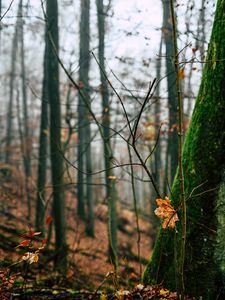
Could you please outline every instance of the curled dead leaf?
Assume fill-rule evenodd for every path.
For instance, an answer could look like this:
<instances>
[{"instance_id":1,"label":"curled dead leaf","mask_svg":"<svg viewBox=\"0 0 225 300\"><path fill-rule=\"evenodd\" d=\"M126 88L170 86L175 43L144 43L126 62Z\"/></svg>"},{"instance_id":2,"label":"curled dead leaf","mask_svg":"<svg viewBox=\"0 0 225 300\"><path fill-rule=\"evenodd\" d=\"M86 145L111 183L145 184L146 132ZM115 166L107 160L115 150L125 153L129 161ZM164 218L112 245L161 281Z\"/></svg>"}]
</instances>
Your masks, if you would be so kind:
<instances>
[{"instance_id":1,"label":"curled dead leaf","mask_svg":"<svg viewBox=\"0 0 225 300\"><path fill-rule=\"evenodd\" d=\"M179 220L178 216L174 208L171 204L171 200L167 197L164 198L166 199L156 199L156 202L159 207L155 210L155 215L162 219L163 219L162 227L165 229L168 228L174 228L176 227L176 223L175 222Z\"/></svg>"},{"instance_id":2,"label":"curled dead leaf","mask_svg":"<svg viewBox=\"0 0 225 300\"><path fill-rule=\"evenodd\" d=\"M22 260L26 261L30 264L38 262L39 258L39 255L36 251L35 253L28 252L26 253L22 256Z\"/></svg>"}]
</instances>

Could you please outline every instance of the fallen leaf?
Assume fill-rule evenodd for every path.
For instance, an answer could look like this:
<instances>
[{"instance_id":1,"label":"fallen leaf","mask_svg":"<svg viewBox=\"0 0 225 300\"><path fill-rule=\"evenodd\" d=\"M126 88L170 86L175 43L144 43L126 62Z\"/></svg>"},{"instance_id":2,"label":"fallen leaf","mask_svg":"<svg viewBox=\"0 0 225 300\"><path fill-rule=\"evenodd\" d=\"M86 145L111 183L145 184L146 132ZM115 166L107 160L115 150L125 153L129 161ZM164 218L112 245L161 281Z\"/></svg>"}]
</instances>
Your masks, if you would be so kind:
<instances>
[{"instance_id":1,"label":"fallen leaf","mask_svg":"<svg viewBox=\"0 0 225 300\"><path fill-rule=\"evenodd\" d=\"M161 290L160 288L159 295L162 296L168 296L170 293L170 291L164 288L162 288Z\"/></svg>"}]
</instances>

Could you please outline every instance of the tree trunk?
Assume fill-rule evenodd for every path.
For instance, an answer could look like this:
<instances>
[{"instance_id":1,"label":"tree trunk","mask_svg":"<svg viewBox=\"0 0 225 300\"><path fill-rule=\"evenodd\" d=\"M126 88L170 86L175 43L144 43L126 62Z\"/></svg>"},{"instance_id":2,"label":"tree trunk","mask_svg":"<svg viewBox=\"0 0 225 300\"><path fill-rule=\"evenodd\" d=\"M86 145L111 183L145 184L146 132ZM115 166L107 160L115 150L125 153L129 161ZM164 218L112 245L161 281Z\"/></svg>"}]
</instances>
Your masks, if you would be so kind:
<instances>
[{"instance_id":1,"label":"tree trunk","mask_svg":"<svg viewBox=\"0 0 225 300\"><path fill-rule=\"evenodd\" d=\"M1 23L2 11L2 0L0 0L0 21ZM1 50L1 32L2 28L0 25L0 52Z\"/></svg>"},{"instance_id":2,"label":"tree trunk","mask_svg":"<svg viewBox=\"0 0 225 300\"><path fill-rule=\"evenodd\" d=\"M10 81L9 101L7 113L6 136L5 162L10 164L11 148L11 144L13 136L12 132L13 128L13 119L12 115L13 109L13 104L14 92L13 94L14 88L15 77L16 65L16 58L18 46L18 37L19 17L20 5L18 6L18 10L17 17L18 15L17 21L15 25L15 31L13 37L12 47L11 60Z\"/></svg>"},{"instance_id":3,"label":"tree trunk","mask_svg":"<svg viewBox=\"0 0 225 300\"><path fill-rule=\"evenodd\" d=\"M78 121L79 127L78 138L79 142L78 151L78 169L79 167L78 176L78 212L81 217L84 218L84 175L80 174L84 169L86 173L86 192L87 206L88 212L86 220L86 231L89 236L94 236L94 207L93 198L92 175L91 142L91 138L90 115L87 107L81 95L79 95L79 111ZM90 0L81 0L80 38L80 48L79 67L80 65L79 74L79 79L80 85L83 90L83 96L86 97L87 102L90 106L89 83L89 79L88 77L90 65L90 55L89 51L90 37L90 27L89 23L90 15Z\"/></svg>"},{"instance_id":4,"label":"tree trunk","mask_svg":"<svg viewBox=\"0 0 225 300\"><path fill-rule=\"evenodd\" d=\"M168 144L168 157L169 163L168 174L167 174L170 184L172 183L175 175L178 164L178 147L177 124L177 104L176 81L176 76L175 72L173 58L174 60L174 51L173 47L171 14L170 11L170 0L162 0L163 6L163 32L164 40L166 48L166 64L167 80L168 96L169 118Z\"/></svg>"},{"instance_id":5,"label":"tree trunk","mask_svg":"<svg viewBox=\"0 0 225 300\"><path fill-rule=\"evenodd\" d=\"M205 51L205 39L206 41L205 26L206 23L205 18L205 0L201 0L201 6L198 21L198 28L196 44L196 48L199 49L200 53L200 60L204 61Z\"/></svg>"},{"instance_id":6,"label":"tree trunk","mask_svg":"<svg viewBox=\"0 0 225 300\"><path fill-rule=\"evenodd\" d=\"M213 29L206 62L203 73L203 77L189 129L185 141L183 149L183 161L185 184L185 193L187 204L187 232L185 266L185 285L186 293L190 295L203 296L203 299L217 299L218 294L221 292L222 284L219 280L219 266L215 257L216 245L217 213L216 209L218 192L218 186L220 185L225 165L225 74L225 66L224 62L225 52L225 29L224 25L225 19L225 1L219 0L217 6ZM161 230L156 243L152 257L145 271L143 279L145 283L161 282L170 289L176 290L176 284L178 276L177 269L179 262L181 235L181 221L176 231L171 229ZM179 179L176 175L172 190L173 199L175 207L179 209L180 205L179 200Z\"/></svg>"},{"instance_id":7,"label":"tree trunk","mask_svg":"<svg viewBox=\"0 0 225 300\"><path fill-rule=\"evenodd\" d=\"M42 93L41 116L40 124L39 147L39 151L38 170L37 195L36 218L36 230L39 231L44 232L44 219L46 206L45 205L45 187L46 179L47 157L48 127L48 104L49 100L48 93L48 64L49 46L49 42L46 31L45 38L44 64L44 73L42 87Z\"/></svg>"},{"instance_id":8,"label":"tree trunk","mask_svg":"<svg viewBox=\"0 0 225 300\"><path fill-rule=\"evenodd\" d=\"M110 140L110 114L109 93L107 81L104 74L106 74L105 67L105 47L104 43L105 35L105 15L103 5L103 0L96 0L97 8L98 31L99 37L99 47L98 45L100 71L101 85L102 107L103 110L102 115L103 137L104 155L105 172L106 192L106 199L108 204L109 216L108 226L109 244L109 252L110 258L113 263L116 268L117 266L117 223L116 200L116 192L114 174L112 168L111 170L113 157L112 150Z\"/></svg>"},{"instance_id":9,"label":"tree trunk","mask_svg":"<svg viewBox=\"0 0 225 300\"><path fill-rule=\"evenodd\" d=\"M156 99L155 106L155 112L154 110L155 115L155 119L156 137L158 133L159 135L160 125L161 105L160 96L160 89L161 83L160 85L161 75L161 69L162 49L162 38L161 38L159 51L159 55L156 66L156 75L158 82L156 88L155 95ZM161 173L161 143L160 134L157 142L156 148L154 152L154 175L155 181L160 190L161 184L161 179L160 181Z\"/></svg>"},{"instance_id":10,"label":"tree trunk","mask_svg":"<svg viewBox=\"0 0 225 300\"><path fill-rule=\"evenodd\" d=\"M28 104L27 103L27 98L26 77L25 59L24 46L24 40L23 19L22 17L23 13L23 2L24 1L20 0L19 8L20 20L19 28L20 32L21 50L21 74L22 82L23 116L23 139L22 144L23 142L23 159L25 178L25 186L27 202L28 210L28 219L30 222L31 214L31 203L29 187L29 180L31 176L31 160L30 156L31 148L31 138L29 132L29 120L27 108Z\"/></svg>"},{"instance_id":11,"label":"tree trunk","mask_svg":"<svg viewBox=\"0 0 225 300\"><path fill-rule=\"evenodd\" d=\"M77 188L78 192L78 215L85 221L85 200L84 202L85 194L84 184L85 162L85 158L84 160L86 150L85 145L85 129L86 131L85 124L86 126L85 117L86 111L85 104L81 95L79 93L78 106L78 184ZM81 6L80 29L80 43L79 66L79 82L80 86L83 90L83 93L86 98L89 97L88 92L88 83L89 61L89 22L87 27L85 22L89 21L89 14L90 0L79 1Z\"/></svg>"},{"instance_id":12,"label":"tree trunk","mask_svg":"<svg viewBox=\"0 0 225 300\"><path fill-rule=\"evenodd\" d=\"M51 158L52 184L53 186L53 207L55 227L56 249L55 264L57 269L58 268L66 270L66 260L67 250L66 241L65 224L64 211L65 207L64 200L63 171L63 160L61 142L61 114L60 109L59 86L59 77L58 60L57 58L59 46L58 27L58 5L57 0L47 0L47 9L48 35L49 42L48 55L49 59L47 60L48 64L47 66L48 70L48 95L50 107L50 136Z\"/></svg>"},{"instance_id":13,"label":"tree trunk","mask_svg":"<svg viewBox=\"0 0 225 300\"><path fill-rule=\"evenodd\" d=\"M156 101L154 105L155 124L156 134L155 133L156 138L155 142L157 143L155 148L154 153L153 173L155 182L159 188L159 192L161 189L161 170L162 166L161 161L161 155L162 151L161 142L160 132L159 132L161 127L160 124L161 106L160 93L161 71L162 49L162 38L161 36L158 58L156 64L156 77L158 81L157 84L155 92ZM155 240L157 232L158 232L159 222L158 218L155 216L154 211L156 209L156 205L155 200L154 202L154 197L156 197L156 193L154 189L153 190L151 198L153 199L152 201L151 199L151 208L150 215L152 228L151 233L152 244L154 245Z\"/></svg>"}]
</instances>

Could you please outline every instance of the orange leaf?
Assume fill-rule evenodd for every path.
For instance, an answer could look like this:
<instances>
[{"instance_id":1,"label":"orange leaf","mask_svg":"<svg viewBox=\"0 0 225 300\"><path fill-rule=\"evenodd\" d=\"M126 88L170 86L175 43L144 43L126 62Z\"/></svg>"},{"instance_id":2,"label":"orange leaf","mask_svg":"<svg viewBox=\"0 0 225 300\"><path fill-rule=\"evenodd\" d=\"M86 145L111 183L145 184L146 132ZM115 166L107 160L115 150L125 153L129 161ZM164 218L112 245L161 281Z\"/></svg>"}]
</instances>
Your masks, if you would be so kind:
<instances>
[{"instance_id":1,"label":"orange leaf","mask_svg":"<svg viewBox=\"0 0 225 300\"><path fill-rule=\"evenodd\" d=\"M194 53L199 50L197 49L199 48L192 48L192 52Z\"/></svg>"},{"instance_id":2,"label":"orange leaf","mask_svg":"<svg viewBox=\"0 0 225 300\"><path fill-rule=\"evenodd\" d=\"M185 76L184 68L183 68L179 70L179 78L182 80L184 80Z\"/></svg>"},{"instance_id":3,"label":"orange leaf","mask_svg":"<svg viewBox=\"0 0 225 300\"><path fill-rule=\"evenodd\" d=\"M29 229L29 231L22 235L22 237L31 238L35 237L36 235L40 235L41 233L42 232L37 232L32 229Z\"/></svg>"},{"instance_id":4,"label":"orange leaf","mask_svg":"<svg viewBox=\"0 0 225 300\"><path fill-rule=\"evenodd\" d=\"M44 248L47 242L48 238L49 237L45 237L42 241L41 243L41 247L39 248Z\"/></svg>"},{"instance_id":5,"label":"orange leaf","mask_svg":"<svg viewBox=\"0 0 225 300\"><path fill-rule=\"evenodd\" d=\"M165 229L169 227L171 228L175 228L176 226L175 222L179 220L178 216L174 208L171 204L171 200L167 197L164 198L166 199L156 199L157 204L159 207L155 210L155 214L160 218L163 220L162 227Z\"/></svg>"},{"instance_id":6,"label":"orange leaf","mask_svg":"<svg viewBox=\"0 0 225 300\"><path fill-rule=\"evenodd\" d=\"M111 180L115 180L116 178L116 176L115 176L109 175L111 176L106 177Z\"/></svg>"},{"instance_id":7,"label":"orange leaf","mask_svg":"<svg viewBox=\"0 0 225 300\"><path fill-rule=\"evenodd\" d=\"M46 217L46 222L45 220L46 224L47 225L48 225L52 223L53 219L51 215L50 215Z\"/></svg>"},{"instance_id":8,"label":"orange leaf","mask_svg":"<svg viewBox=\"0 0 225 300\"><path fill-rule=\"evenodd\" d=\"M31 245L30 244L30 240L24 240L19 244L18 248L19 246L24 247Z\"/></svg>"}]
</instances>

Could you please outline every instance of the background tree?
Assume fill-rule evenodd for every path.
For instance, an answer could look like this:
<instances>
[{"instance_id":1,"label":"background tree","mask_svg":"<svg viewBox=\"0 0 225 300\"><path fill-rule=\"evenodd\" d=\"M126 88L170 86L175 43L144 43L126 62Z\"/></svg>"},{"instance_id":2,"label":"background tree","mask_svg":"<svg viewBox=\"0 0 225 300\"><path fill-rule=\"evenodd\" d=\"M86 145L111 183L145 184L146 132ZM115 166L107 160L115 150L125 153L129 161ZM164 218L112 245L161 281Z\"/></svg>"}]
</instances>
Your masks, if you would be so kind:
<instances>
[{"instance_id":1,"label":"background tree","mask_svg":"<svg viewBox=\"0 0 225 300\"><path fill-rule=\"evenodd\" d=\"M13 110L13 106L14 90L16 66L16 60L18 45L18 36L20 17L19 19L20 8L21 10L20 3L19 2L17 16L18 16L17 21L15 25L15 29L13 37L12 45L10 74L9 95L9 100L7 112L6 136L5 149L5 161L6 163L10 163L11 150L11 146L13 135L13 118L12 114Z\"/></svg>"},{"instance_id":2,"label":"background tree","mask_svg":"<svg viewBox=\"0 0 225 300\"><path fill-rule=\"evenodd\" d=\"M57 0L48 0L46 13L47 21L47 36L49 45L48 50L47 68L48 76L48 96L50 108L50 137L51 159L51 167L53 191L53 210L55 226L55 240L56 248L55 263L57 268L66 269L66 258L67 252L64 210L64 197L63 174L63 160L61 142L61 112L60 107L59 84L58 52L59 46L58 21L58 5Z\"/></svg>"},{"instance_id":3,"label":"background tree","mask_svg":"<svg viewBox=\"0 0 225 300\"><path fill-rule=\"evenodd\" d=\"M107 80L106 76L105 59L105 17L106 13L104 10L103 0L96 0L97 9L98 31L99 40L98 49L98 53L100 72L100 76L101 82L100 89L102 100L102 116L103 136L104 158L105 173L106 193L106 200L108 204L109 221L108 222L109 246L109 252L110 258L116 268L118 262L117 253L117 222L116 201L116 197L115 178L112 167L113 154L110 139L110 113L109 92Z\"/></svg>"},{"instance_id":4,"label":"background tree","mask_svg":"<svg viewBox=\"0 0 225 300\"><path fill-rule=\"evenodd\" d=\"M183 152L183 161L185 184L185 194L187 206L187 235L186 239L185 276L185 284L186 292L190 295L201 296L205 299L215 299L221 293L222 283L217 280L221 277L220 268L215 257L217 224L217 207L218 187L221 183L225 162L225 121L224 117L225 111L225 68L223 61L225 54L224 46L225 42L224 19L224 15L225 5L224 1L218 0L215 18L202 81L196 102L191 122L185 141ZM178 232L167 229L166 231L161 230L155 246L153 254L145 272L143 279L145 283L162 282L171 289L176 290L177 279L180 274L176 272L179 264L179 247L181 239L181 226L178 226ZM172 190L172 196L176 207L179 211L180 205L178 200L180 191L179 186L180 185L178 176L176 176Z\"/></svg>"},{"instance_id":5,"label":"background tree","mask_svg":"<svg viewBox=\"0 0 225 300\"><path fill-rule=\"evenodd\" d=\"M30 179L32 174L31 173L31 157L30 159L31 151L31 139L29 129L28 103L27 94L27 82L26 73L25 60L24 37L24 24L23 26L24 21L22 17L23 15L23 2L24 1L20 0L19 7L19 32L21 48L21 80L22 86L21 91L22 89L23 111L23 128L22 141L21 139L22 144L23 152L22 150L23 155L23 159L25 179L25 186L27 202L28 210L28 220L32 219L31 218L31 197L29 189Z\"/></svg>"},{"instance_id":6,"label":"background tree","mask_svg":"<svg viewBox=\"0 0 225 300\"><path fill-rule=\"evenodd\" d=\"M87 105L90 107L91 102L90 99L89 74L90 62L90 51L89 53L90 35L89 21L90 15L89 11L90 9L90 0L82 0L81 3L80 36L79 75L79 83L83 93L81 95L79 92L78 115L78 184L78 212L80 217L84 219L85 215L85 204L84 200L86 196L87 201L87 205L88 213L86 219L86 225L87 223L86 231L90 236L94 236L94 214L93 203L92 180L92 169L91 146L91 130L90 123L91 117ZM84 178L86 178L86 183L84 179ZM86 100L84 101L83 96Z\"/></svg>"},{"instance_id":7,"label":"background tree","mask_svg":"<svg viewBox=\"0 0 225 300\"><path fill-rule=\"evenodd\" d=\"M162 0L163 6L163 29L162 29L166 50L166 65L167 81L168 97L169 119L168 142L167 157L166 176L168 176L168 182L171 184L175 176L178 163L178 147L177 124L177 105L176 82L176 76L175 72L173 59L174 55L173 43L172 34L173 36L172 29L171 17L170 8L170 0ZM165 184L167 185L167 179Z\"/></svg>"},{"instance_id":8,"label":"background tree","mask_svg":"<svg viewBox=\"0 0 225 300\"><path fill-rule=\"evenodd\" d=\"M37 193L36 216L36 222L35 220L36 230L39 231L44 232L44 219L46 206L45 199L45 188L47 168L47 160L48 130L48 89L48 77L49 79L48 67L49 61L48 63L49 47L50 47L49 43L49 39L47 34L47 29L46 27L45 38L44 63L42 64L44 65L43 72L44 70L42 86L41 118L40 122L39 143L39 153L37 181Z\"/></svg>"}]
</instances>

